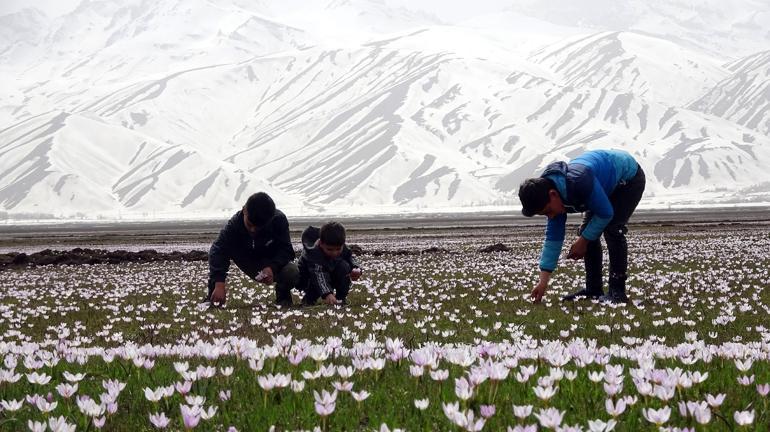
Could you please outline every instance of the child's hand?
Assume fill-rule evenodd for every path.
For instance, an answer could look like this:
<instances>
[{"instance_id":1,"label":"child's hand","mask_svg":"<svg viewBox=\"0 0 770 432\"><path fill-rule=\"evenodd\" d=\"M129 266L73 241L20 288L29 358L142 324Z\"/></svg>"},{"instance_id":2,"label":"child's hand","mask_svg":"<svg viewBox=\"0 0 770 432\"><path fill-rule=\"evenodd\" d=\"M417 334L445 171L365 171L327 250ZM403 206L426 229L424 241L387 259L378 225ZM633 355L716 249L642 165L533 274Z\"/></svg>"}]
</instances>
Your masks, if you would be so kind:
<instances>
[{"instance_id":1,"label":"child's hand","mask_svg":"<svg viewBox=\"0 0 770 432\"><path fill-rule=\"evenodd\" d=\"M327 295L327 296L323 298L323 302L328 305L337 305L342 303L336 298L336 296L332 293L331 293Z\"/></svg>"},{"instance_id":2,"label":"child's hand","mask_svg":"<svg viewBox=\"0 0 770 432\"><path fill-rule=\"evenodd\" d=\"M359 268L353 268L350 273L350 277L352 281L357 281L360 277L362 274L362 270Z\"/></svg>"},{"instance_id":3,"label":"child's hand","mask_svg":"<svg viewBox=\"0 0 770 432\"><path fill-rule=\"evenodd\" d=\"M271 268L268 266L260 271L255 278L256 282L267 284L269 285L273 283L274 276Z\"/></svg>"}]
</instances>

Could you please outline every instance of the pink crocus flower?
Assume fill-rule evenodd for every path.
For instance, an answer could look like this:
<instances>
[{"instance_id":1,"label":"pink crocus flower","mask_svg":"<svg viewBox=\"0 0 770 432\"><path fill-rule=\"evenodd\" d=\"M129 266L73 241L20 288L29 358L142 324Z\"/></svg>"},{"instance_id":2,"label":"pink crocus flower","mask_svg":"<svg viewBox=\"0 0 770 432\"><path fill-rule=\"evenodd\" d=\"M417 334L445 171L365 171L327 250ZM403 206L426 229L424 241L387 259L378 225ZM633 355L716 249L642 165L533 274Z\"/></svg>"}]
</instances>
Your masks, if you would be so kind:
<instances>
[{"instance_id":1,"label":"pink crocus flower","mask_svg":"<svg viewBox=\"0 0 770 432\"><path fill-rule=\"evenodd\" d=\"M335 381L332 385L337 391L342 392L348 392L352 391L353 385L353 383L348 381L338 382Z\"/></svg>"},{"instance_id":2,"label":"pink crocus flower","mask_svg":"<svg viewBox=\"0 0 770 432\"><path fill-rule=\"evenodd\" d=\"M320 416L325 417L333 413L335 409L336 405L337 392L336 390L330 393L324 389L320 394L316 391L314 391L315 405L315 410Z\"/></svg>"},{"instance_id":3,"label":"pink crocus flower","mask_svg":"<svg viewBox=\"0 0 770 432\"><path fill-rule=\"evenodd\" d=\"M560 426L565 412L559 410L555 408L548 408L546 409L540 409L535 415L538 419L542 427L554 429Z\"/></svg>"},{"instance_id":4,"label":"pink crocus flower","mask_svg":"<svg viewBox=\"0 0 770 432\"><path fill-rule=\"evenodd\" d=\"M179 382L175 383L175 388L177 392L184 396L185 395L190 392L192 384L192 382L190 381L185 381L183 382Z\"/></svg>"},{"instance_id":5,"label":"pink crocus flower","mask_svg":"<svg viewBox=\"0 0 770 432\"><path fill-rule=\"evenodd\" d=\"M435 381L442 381L446 380L449 376L449 371L445 369L438 369L440 370L430 371L430 377Z\"/></svg>"},{"instance_id":6,"label":"pink crocus flower","mask_svg":"<svg viewBox=\"0 0 770 432\"><path fill-rule=\"evenodd\" d=\"M421 366L415 365L410 365L410 375L415 378L420 377L424 374L425 369Z\"/></svg>"},{"instance_id":7,"label":"pink crocus flower","mask_svg":"<svg viewBox=\"0 0 770 432\"><path fill-rule=\"evenodd\" d=\"M544 401L550 400L557 393L558 387L547 386L545 387L535 386L534 391L535 395L540 399Z\"/></svg>"},{"instance_id":8,"label":"pink crocus flower","mask_svg":"<svg viewBox=\"0 0 770 432\"><path fill-rule=\"evenodd\" d=\"M201 419L205 420L209 420L214 417L219 407L215 406L211 406L207 409L200 408L200 415Z\"/></svg>"},{"instance_id":9,"label":"pink crocus flower","mask_svg":"<svg viewBox=\"0 0 770 432\"><path fill-rule=\"evenodd\" d=\"M736 411L734 414L734 418L737 424L743 426L752 424L754 420L755 414L755 410L749 411Z\"/></svg>"},{"instance_id":10,"label":"pink crocus flower","mask_svg":"<svg viewBox=\"0 0 770 432\"><path fill-rule=\"evenodd\" d=\"M52 377L43 373L34 372L26 375L28 382L32 384L44 385L49 383Z\"/></svg>"},{"instance_id":11,"label":"pink crocus flower","mask_svg":"<svg viewBox=\"0 0 770 432\"><path fill-rule=\"evenodd\" d=\"M482 405L478 408L480 409L480 413L483 418L487 419L493 416L496 412L496 406L494 405Z\"/></svg>"},{"instance_id":12,"label":"pink crocus flower","mask_svg":"<svg viewBox=\"0 0 770 432\"><path fill-rule=\"evenodd\" d=\"M513 408L514 414L517 418L522 419L523 419L531 415L533 408L531 405L527 405L521 406L513 405Z\"/></svg>"},{"instance_id":13,"label":"pink crocus flower","mask_svg":"<svg viewBox=\"0 0 770 432\"><path fill-rule=\"evenodd\" d=\"M464 376L459 378L455 379L455 392L457 397L464 401L469 399L473 396L474 390L473 386L470 383Z\"/></svg>"},{"instance_id":14,"label":"pink crocus flower","mask_svg":"<svg viewBox=\"0 0 770 432\"><path fill-rule=\"evenodd\" d=\"M205 403L206 399L204 396L196 395L189 395L185 397L185 399L186 403L191 406L201 406Z\"/></svg>"},{"instance_id":15,"label":"pink crocus flower","mask_svg":"<svg viewBox=\"0 0 770 432\"><path fill-rule=\"evenodd\" d=\"M533 425L517 425L513 427L509 427L507 428L507 432L537 432L537 425L531 424Z\"/></svg>"},{"instance_id":16,"label":"pink crocus flower","mask_svg":"<svg viewBox=\"0 0 770 432\"><path fill-rule=\"evenodd\" d=\"M726 395L724 394L719 394L715 396L711 395L712 394L707 394L706 396L706 400L709 405L713 408L717 408L721 406L725 399Z\"/></svg>"},{"instance_id":17,"label":"pink crocus flower","mask_svg":"<svg viewBox=\"0 0 770 432\"><path fill-rule=\"evenodd\" d=\"M612 399L606 399L605 403L605 407L608 414L609 414L613 417L617 417L621 415L626 409L626 403L624 399L620 399L616 402L613 402Z\"/></svg>"},{"instance_id":18,"label":"pink crocus flower","mask_svg":"<svg viewBox=\"0 0 770 432\"><path fill-rule=\"evenodd\" d=\"M198 424L200 420L200 406L191 406L180 404L180 408L182 416L185 429L189 430L195 428Z\"/></svg>"},{"instance_id":19,"label":"pink crocus flower","mask_svg":"<svg viewBox=\"0 0 770 432\"><path fill-rule=\"evenodd\" d=\"M85 374L80 373L76 374L72 374L69 372L65 371L63 374L64 378L68 381L72 383L75 383L81 381L84 377L85 379Z\"/></svg>"},{"instance_id":20,"label":"pink crocus flower","mask_svg":"<svg viewBox=\"0 0 770 432\"><path fill-rule=\"evenodd\" d=\"M645 419L651 423L660 426L668 421L670 417L671 411L670 407L667 406L660 409L653 409L651 408L642 410L642 413Z\"/></svg>"},{"instance_id":21,"label":"pink crocus flower","mask_svg":"<svg viewBox=\"0 0 770 432\"><path fill-rule=\"evenodd\" d=\"M150 414L149 416L150 422L155 428L159 429L163 429L167 427L170 423L170 419L166 417L165 412Z\"/></svg>"},{"instance_id":22,"label":"pink crocus flower","mask_svg":"<svg viewBox=\"0 0 770 432\"><path fill-rule=\"evenodd\" d=\"M305 381L294 381L293 379L290 386L293 392L298 393L303 391L305 387Z\"/></svg>"},{"instance_id":23,"label":"pink crocus flower","mask_svg":"<svg viewBox=\"0 0 770 432\"><path fill-rule=\"evenodd\" d=\"M36 402L35 404L38 409L43 413L48 413L52 411L57 407L58 403L59 402L53 401L55 402L49 402L44 399L45 398L39 397Z\"/></svg>"},{"instance_id":24,"label":"pink crocus flower","mask_svg":"<svg viewBox=\"0 0 770 432\"><path fill-rule=\"evenodd\" d=\"M618 423L613 419L608 420L610 421L605 422L597 419L597 420L588 420L589 428L589 432L609 432L613 430Z\"/></svg>"},{"instance_id":25,"label":"pink crocus flower","mask_svg":"<svg viewBox=\"0 0 770 432\"><path fill-rule=\"evenodd\" d=\"M155 402L159 401L162 397L163 396L163 392L162 391L154 390L150 388L144 388L144 394L146 399L151 402Z\"/></svg>"},{"instance_id":26,"label":"pink crocus flower","mask_svg":"<svg viewBox=\"0 0 770 432\"><path fill-rule=\"evenodd\" d=\"M699 406L693 413L693 416L698 423L703 425L707 424L711 421L712 415L711 409L708 408L708 406L704 408Z\"/></svg>"},{"instance_id":27,"label":"pink crocus flower","mask_svg":"<svg viewBox=\"0 0 770 432\"><path fill-rule=\"evenodd\" d=\"M68 423L66 417L62 416L58 417L52 417L48 419L48 426L52 432L74 432L76 429L76 425Z\"/></svg>"},{"instance_id":28,"label":"pink crocus flower","mask_svg":"<svg viewBox=\"0 0 770 432\"><path fill-rule=\"evenodd\" d=\"M48 426L45 422L40 422L29 420L28 423L28 427L30 431L31 432L45 432Z\"/></svg>"},{"instance_id":29,"label":"pink crocus flower","mask_svg":"<svg viewBox=\"0 0 770 432\"><path fill-rule=\"evenodd\" d=\"M0 401L0 407L2 407L2 410L10 412L16 411L20 409L23 405L24 400L15 400L11 399L13 400L4 400Z\"/></svg>"}]
</instances>

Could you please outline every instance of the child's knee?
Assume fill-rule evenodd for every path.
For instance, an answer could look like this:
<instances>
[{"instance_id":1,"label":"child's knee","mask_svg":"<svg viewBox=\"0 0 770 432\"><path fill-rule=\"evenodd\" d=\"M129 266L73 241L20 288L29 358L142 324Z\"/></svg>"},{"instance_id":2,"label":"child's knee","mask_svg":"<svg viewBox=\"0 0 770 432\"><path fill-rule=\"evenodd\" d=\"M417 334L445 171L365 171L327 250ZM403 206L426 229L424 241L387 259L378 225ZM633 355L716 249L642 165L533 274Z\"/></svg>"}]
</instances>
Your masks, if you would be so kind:
<instances>
[{"instance_id":1,"label":"child's knee","mask_svg":"<svg viewBox=\"0 0 770 432\"><path fill-rule=\"evenodd\" d=\"M345 277L350 274L350 273L352 269L350 265L346 262L344 261L340 261L335 267L333 272L333 276L336 277L340 278Z\"/></svg>"}]
</instances>

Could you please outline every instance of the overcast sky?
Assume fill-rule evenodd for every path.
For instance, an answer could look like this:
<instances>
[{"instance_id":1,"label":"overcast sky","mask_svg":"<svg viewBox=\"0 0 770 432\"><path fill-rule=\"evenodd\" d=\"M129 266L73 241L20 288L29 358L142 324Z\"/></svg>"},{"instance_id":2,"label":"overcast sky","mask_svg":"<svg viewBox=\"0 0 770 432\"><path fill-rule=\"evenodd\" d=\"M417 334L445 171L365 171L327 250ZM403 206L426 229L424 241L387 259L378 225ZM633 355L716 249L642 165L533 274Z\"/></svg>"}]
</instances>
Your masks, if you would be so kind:
<instances>
[{"instance_id":1,"label":"overcast sky","mask_svg":"<svg viewBox=\"0 0 770 432\"><path fill-rule=\"evenodd\" d=\"M76 7L80 0L0 0L0 15L2 15L15 12L26 7L34 7L46 13L47 15L52 16L60 15L68 12Z\"/></svg>"},{"instance_id":2,"label":"overcast sky","mask_svg":"<svg viewBox=\"0 0 770 432\"><path fill-rule=\"evenodd\" d=\"M475 0L471 2L464 0L385 0L390 4L396 6L405 6L411 9L421 9L432 13L442 19L451 20L467 18L470 7L476 15L499 11L513 0ZM35 7L50 16L56 16L72 11L82 0L0 0L0 15L16 12L25 7Z\"/></svg>"}]
</instances>

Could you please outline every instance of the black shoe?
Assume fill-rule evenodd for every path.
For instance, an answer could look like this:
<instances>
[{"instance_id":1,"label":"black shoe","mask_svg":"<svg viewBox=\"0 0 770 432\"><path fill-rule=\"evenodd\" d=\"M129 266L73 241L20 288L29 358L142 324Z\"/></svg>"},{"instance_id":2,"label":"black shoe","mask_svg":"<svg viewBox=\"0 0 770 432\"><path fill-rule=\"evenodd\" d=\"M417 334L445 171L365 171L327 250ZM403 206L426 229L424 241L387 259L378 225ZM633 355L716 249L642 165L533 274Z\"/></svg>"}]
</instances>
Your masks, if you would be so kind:
<instances>
[{"instance_id":1,"label":"black shoe","mask_svg":"<svg viewBox=\"0 0 770 432\"><path fill-rule=\"evenodd\" d=\"M291 297L287 298L276 298L275 303L278 307L283 308L289 308L293 305L293 301Z\"/></svg>"},{"instance_id":2,"label":"black shoe","mask_svg":"<svg viewBox=\"0 0 770 432\"><path fill-rule=\"evenodd\" d=\"M308 307L315 306L317 300L312 302L305 296L304 296L301 301L300 306L303 307Z\"/></svg>"},{"instance_id":3,"label":"black shoe","mask_svg":"<svg viewBox=\"0 0 770 432\"><path fill-rule=\"evenodd\" d=\"M605 295L599 297L599 301L605 303L625 304L629 302L629 300L625 293L621 291L612 291Z\"/></svg>"},{"instance_id":4,"label":"black shoe","mask_svg":"<svg viewBox=\"0 0 770 432\"><path fill-rule=\"evenodd\" d=\"M585 297L591 299L595 299L600 298L604 294L602 290L594 291L586 289L583 289L568 295L562 297L562 301L571 301L576 300L577 297Z\"/></svg>"}]
</instances>

